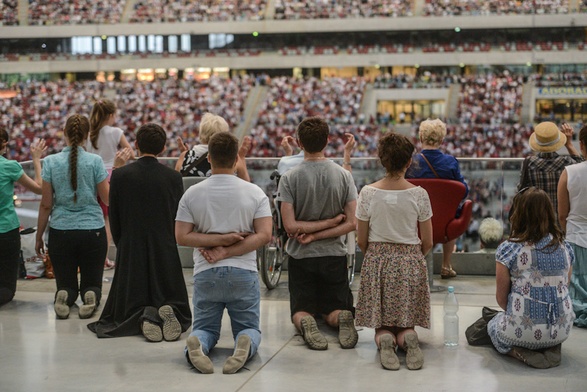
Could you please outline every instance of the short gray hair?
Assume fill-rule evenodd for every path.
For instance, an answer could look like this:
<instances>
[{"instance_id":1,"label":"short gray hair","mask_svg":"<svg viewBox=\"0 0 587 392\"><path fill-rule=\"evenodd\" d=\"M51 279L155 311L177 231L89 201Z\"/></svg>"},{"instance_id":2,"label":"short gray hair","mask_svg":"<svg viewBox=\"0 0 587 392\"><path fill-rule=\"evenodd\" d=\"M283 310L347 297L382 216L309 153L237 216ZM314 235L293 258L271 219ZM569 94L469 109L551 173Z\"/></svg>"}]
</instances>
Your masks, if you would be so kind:
<instances>
[{"instance_id":1,"label":"short gray hair","mask_svg":"<svg viewBox=\"0 0 587 392\"><path fill-rule=\"evenodd\" d=\"M494 249L501 243L503 235L503 227L501 223L497 220L493 218L485 218L481 223L478 230L480 239L483 244L485 248Z\"/></svg>"}]
</instances>

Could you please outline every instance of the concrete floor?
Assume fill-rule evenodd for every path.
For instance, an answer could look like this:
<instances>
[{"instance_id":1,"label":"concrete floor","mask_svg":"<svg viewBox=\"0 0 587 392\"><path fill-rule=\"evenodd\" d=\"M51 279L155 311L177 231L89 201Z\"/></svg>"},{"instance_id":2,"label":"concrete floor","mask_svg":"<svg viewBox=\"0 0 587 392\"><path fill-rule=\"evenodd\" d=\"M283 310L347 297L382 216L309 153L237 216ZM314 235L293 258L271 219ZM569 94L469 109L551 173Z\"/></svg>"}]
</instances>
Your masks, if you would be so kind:
<instances>
[{"instance_id":1,"label":"concrete floor","mask_svg":"<svg viewBox=\"0 0 587 392\"><path fill-rule=\"evenodd\" d=\"M335 332L321 325L330 343L328 351L319 352L308 350L289 321L287 275L278 288L272 291L262 290L261 321L263 340L257 355L236 375L222 375L223 361L231 354L233 345L228 320L224 320L221 342L210 354L215 366L214 375L202 375L190 367L182 354L187 333L177 342L147 343L142 336L112 339L97 339L86 327L90 320L80 320L74 308L69 320L56 320L52 304L55 283L50 280L20 281L15 301L0 308L0 392L35 391L229 391L255 392L268 391L356 391L379 390L424 391L587 391L587 330L574 328L570 338L563 346L563 359L560 367L546 370L533 369L488 347L469 347L464 337L465 328L479 318L482 305L495 306L493 277L461 276L449 282L455 287L460 304L460 345L454 349L443 347L442 314L443 292L432 294L432 329L418 329L425 358L424 366L419 372L405 369L405 356L400 353L401 369L395 372L382 370L373 338L373 330L365 329L359 332L360 339L355 349L343 351L338 345ZM104 289L106 294L114 271L106 271ZM185 269L188 291L191 297L191 271ZM449 281L437 279L435 285L447 286ZM357 290L359 282L358 278L352 288Z\"/></svg>"}]
</instances>

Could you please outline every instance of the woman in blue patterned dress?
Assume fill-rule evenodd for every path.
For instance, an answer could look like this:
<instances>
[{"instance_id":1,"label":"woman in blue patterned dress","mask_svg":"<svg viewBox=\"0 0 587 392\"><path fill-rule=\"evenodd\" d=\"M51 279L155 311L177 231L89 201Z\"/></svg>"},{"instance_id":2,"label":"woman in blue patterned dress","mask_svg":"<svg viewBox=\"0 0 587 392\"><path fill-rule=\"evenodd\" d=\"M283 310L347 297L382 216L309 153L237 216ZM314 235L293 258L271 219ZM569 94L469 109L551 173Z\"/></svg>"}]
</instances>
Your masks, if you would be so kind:
<instances>
[{"instance_id":1,"label":"woman in blue patterned dress","mask_svg":"<svg viewBox=\"0 0 587 392\"><path fill-rule=\"evenodd\" d=\"M514 199L514 211L510 219L512 227L510 238L499 246L496 253L496 298L499 305L506 312L499 312L488 324L488 331L493 344L500 353L509 355L524 362L533 367L542 368L554 367L560 365L560 346L568 337L575 317L568 291L568 287L574 255L570 246L564 239L562 232L557 224L552 203L544 191L532 187L521 190Z\"/></svg>"}]
</instances>

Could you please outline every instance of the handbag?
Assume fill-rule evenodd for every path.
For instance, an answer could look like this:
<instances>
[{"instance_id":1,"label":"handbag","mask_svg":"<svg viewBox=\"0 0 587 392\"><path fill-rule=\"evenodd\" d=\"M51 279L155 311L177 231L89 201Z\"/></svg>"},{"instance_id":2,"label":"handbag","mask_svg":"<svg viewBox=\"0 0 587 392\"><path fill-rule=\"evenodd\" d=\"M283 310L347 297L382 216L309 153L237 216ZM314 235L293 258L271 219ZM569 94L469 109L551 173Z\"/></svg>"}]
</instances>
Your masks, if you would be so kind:
<instances>
[{"instance_id":1,"label":"handbag","mask_svg":"<svg viewBox=\"0 0 587 392\"><path fill-rule=\"evenodd\" d=\"M494 317L500 312L487 307L483 307L482 312L482 317L466 329L465 334L468 343L473 346L492 345L492 342L487 330L487 326L489 321Z\"/></svg>"},{"instance_id":2,"label":"handbag","mask_svg":"<svg viewBox=\"0 0 587 392\"><path fill-rule=\"evenodd\" d=\"M45 263L42 257L37 256L35 248L36 238L36 228L28 228L20 232L21 238L21 252L24 265L24 269L26 273L25 279L34 279L42 277L45 275Z\"/></svg>"}]
</instances>

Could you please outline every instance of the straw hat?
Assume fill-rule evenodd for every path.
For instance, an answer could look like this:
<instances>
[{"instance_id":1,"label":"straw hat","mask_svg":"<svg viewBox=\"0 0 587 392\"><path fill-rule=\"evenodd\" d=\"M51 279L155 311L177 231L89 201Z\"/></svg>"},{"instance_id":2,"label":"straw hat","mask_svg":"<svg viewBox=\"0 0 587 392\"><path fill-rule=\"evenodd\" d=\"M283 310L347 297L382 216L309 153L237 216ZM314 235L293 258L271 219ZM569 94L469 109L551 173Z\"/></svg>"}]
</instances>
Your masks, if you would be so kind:
<instances>
[{"instance_id":1,"label":"straw hat","mask_svg":"<svg viewBox=\"0 0 587 392\"><path fill-rule=\"evenodd\" d=\"M540 152L553 152L558 150L566 144L567 139L565 134L560 131L555 123L549 122L542 122L535 127L534 133L530 136L529 143L533 151Z\"/></svg>"}]
</instances>

